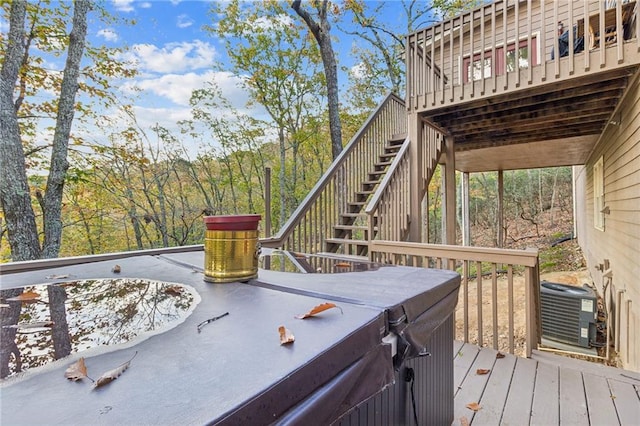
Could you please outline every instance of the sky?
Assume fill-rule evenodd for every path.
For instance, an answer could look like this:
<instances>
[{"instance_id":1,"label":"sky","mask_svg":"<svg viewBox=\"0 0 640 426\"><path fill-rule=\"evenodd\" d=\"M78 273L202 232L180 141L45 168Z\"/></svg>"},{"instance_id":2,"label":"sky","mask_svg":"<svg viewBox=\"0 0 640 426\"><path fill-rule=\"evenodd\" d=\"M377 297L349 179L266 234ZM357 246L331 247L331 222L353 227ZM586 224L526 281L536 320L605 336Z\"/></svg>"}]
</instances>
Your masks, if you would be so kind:
<instances>
[{"instance_id":1,"label":"sky","mask_svg":"<svg viewBox=\"0 0 640 426\"><path fill-rule=\"evenodd\" d=\"M191 118L189 100L193 90L204 86L206 82L214 80L219 84L227 98L239 109L244 109L248 96L239 86L239 77L224 71L214 71L214 65L225 61L224 41L214 37L203 30L203 25L212 24L211 0L105 0L106 9L117 16L136 21L135 25L119 25L107 26L95 16L90 17L88 38L92 44L113 47L128 46L127 59L136 61L139 74L133 81L122 82L120 88L124 94L132 94L134 86L140 90L134 102L136 116L139 126L146 130L158 124L178 134L177 121ZM354 39L333 25L334 49L340 66L350 68L356 66L350 52ZM384 18L399 28L407 27L402 22L403 13L399 2L389 1ZM191 158L201 149L201 141L188 140L186 136L181 136L181 141L188 147ZM341 70L338 84L344 88L347 83L347 76ZM258 106L253 113L258 116L267 116ZM8 28L7 22L0 22L0 30L6 32Z\"/></svg>"}]
</instances>

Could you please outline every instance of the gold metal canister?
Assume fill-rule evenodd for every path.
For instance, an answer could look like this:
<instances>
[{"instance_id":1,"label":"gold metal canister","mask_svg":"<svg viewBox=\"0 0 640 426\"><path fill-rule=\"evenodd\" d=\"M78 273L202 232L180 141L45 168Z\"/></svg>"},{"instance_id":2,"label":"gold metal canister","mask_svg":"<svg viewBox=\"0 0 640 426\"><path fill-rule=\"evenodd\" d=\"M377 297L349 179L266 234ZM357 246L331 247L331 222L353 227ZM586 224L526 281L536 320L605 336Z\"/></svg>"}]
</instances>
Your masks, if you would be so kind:
<instances>
[{"instance_id":1,"label":"gold metal canister","mask_svg":"<svg viewBox=\"0 0 640 426\"><path fill-rule=\"evenodd\" d=\"M225 283L237 281L247 281L258 276L258 263L259 249L258 242L259 230L206 230L204 246L205 252L205 281L219 283Z\"/></svg>"}]
</instances>

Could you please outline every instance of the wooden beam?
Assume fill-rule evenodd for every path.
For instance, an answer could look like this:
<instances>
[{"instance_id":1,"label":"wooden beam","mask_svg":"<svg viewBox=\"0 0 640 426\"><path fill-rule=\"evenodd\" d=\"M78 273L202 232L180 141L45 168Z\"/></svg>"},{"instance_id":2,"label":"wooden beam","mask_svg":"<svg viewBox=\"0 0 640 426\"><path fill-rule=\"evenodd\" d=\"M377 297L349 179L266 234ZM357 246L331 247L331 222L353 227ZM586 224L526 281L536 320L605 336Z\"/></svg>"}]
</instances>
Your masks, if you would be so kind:
<instances>
[{"instance_id":1,"label":"wooden beam","mask_svg":"<svg viewBox=\"0 0 640 426\"><path fill-rule=\"evenodd\" d=\"M455 151L454 140L452 136L445 136L444 159L445 157L444 171L442 175L443 183L443 208L442 212L443 224L443 233L442 240L444 244L452 245L456 245L456 195L455 172Z\"/></svg>"}]
</instances>

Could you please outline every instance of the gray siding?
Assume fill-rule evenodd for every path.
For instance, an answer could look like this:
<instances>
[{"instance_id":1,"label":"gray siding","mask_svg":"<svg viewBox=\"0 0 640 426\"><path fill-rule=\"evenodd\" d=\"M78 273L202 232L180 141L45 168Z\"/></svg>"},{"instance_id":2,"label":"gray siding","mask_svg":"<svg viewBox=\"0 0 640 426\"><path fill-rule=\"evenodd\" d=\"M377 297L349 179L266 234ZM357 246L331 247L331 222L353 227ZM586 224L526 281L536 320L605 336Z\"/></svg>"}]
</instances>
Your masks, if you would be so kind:
<instances>
[{"instance_id":1,"label":"gray siding","mask_svg":"<svg viewBox=\"0 0 640 426\"><path fill-rule=\"evenodd\" d=\"M579 169L576 174L577 216L578 241L584 253L592 278L602 294L603 288L602 272L595 268L608 258L613 274L612 289L613 301L619 289L624 291L619 312L621 316L619 357L626 368L640 372L640 342L638 320L640 320L640 76L636 76L635 82L631 85L622 104L612 120L617 123L608 126L585 167ZM604 218L604 232L594 228L593 196L593 165L603 155L604 169L604 195L605 205L611 210ZM610 326L616 326L612 318Z\"/></svg>"}]
</instances>

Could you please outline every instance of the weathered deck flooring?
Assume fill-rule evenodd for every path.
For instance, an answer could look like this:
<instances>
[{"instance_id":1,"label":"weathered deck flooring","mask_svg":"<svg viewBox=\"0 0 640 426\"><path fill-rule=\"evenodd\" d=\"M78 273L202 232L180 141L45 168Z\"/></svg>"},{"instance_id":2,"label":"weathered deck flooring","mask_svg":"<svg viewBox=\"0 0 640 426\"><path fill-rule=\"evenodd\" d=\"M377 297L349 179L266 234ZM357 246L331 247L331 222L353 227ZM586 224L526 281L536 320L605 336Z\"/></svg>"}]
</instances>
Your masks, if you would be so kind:
<instances>
[{"instance_id":1,"label":"weathered deck flooring","mask_svg":"<svg viewBox=\"0 0 640 426\"><path fill-rule=\"evenodd\" d=\"M579 360L536 351L531 360L507 354L502 358L497 357L497 351L459 342L454 342L454 380L455 398L454 425L619 425L640 425L640 374ZM476 403L481 407L477 412L466 407L471 403ZM478 369L489 370L486 374L478 374Z\"/></svg>"}]
</instances>

